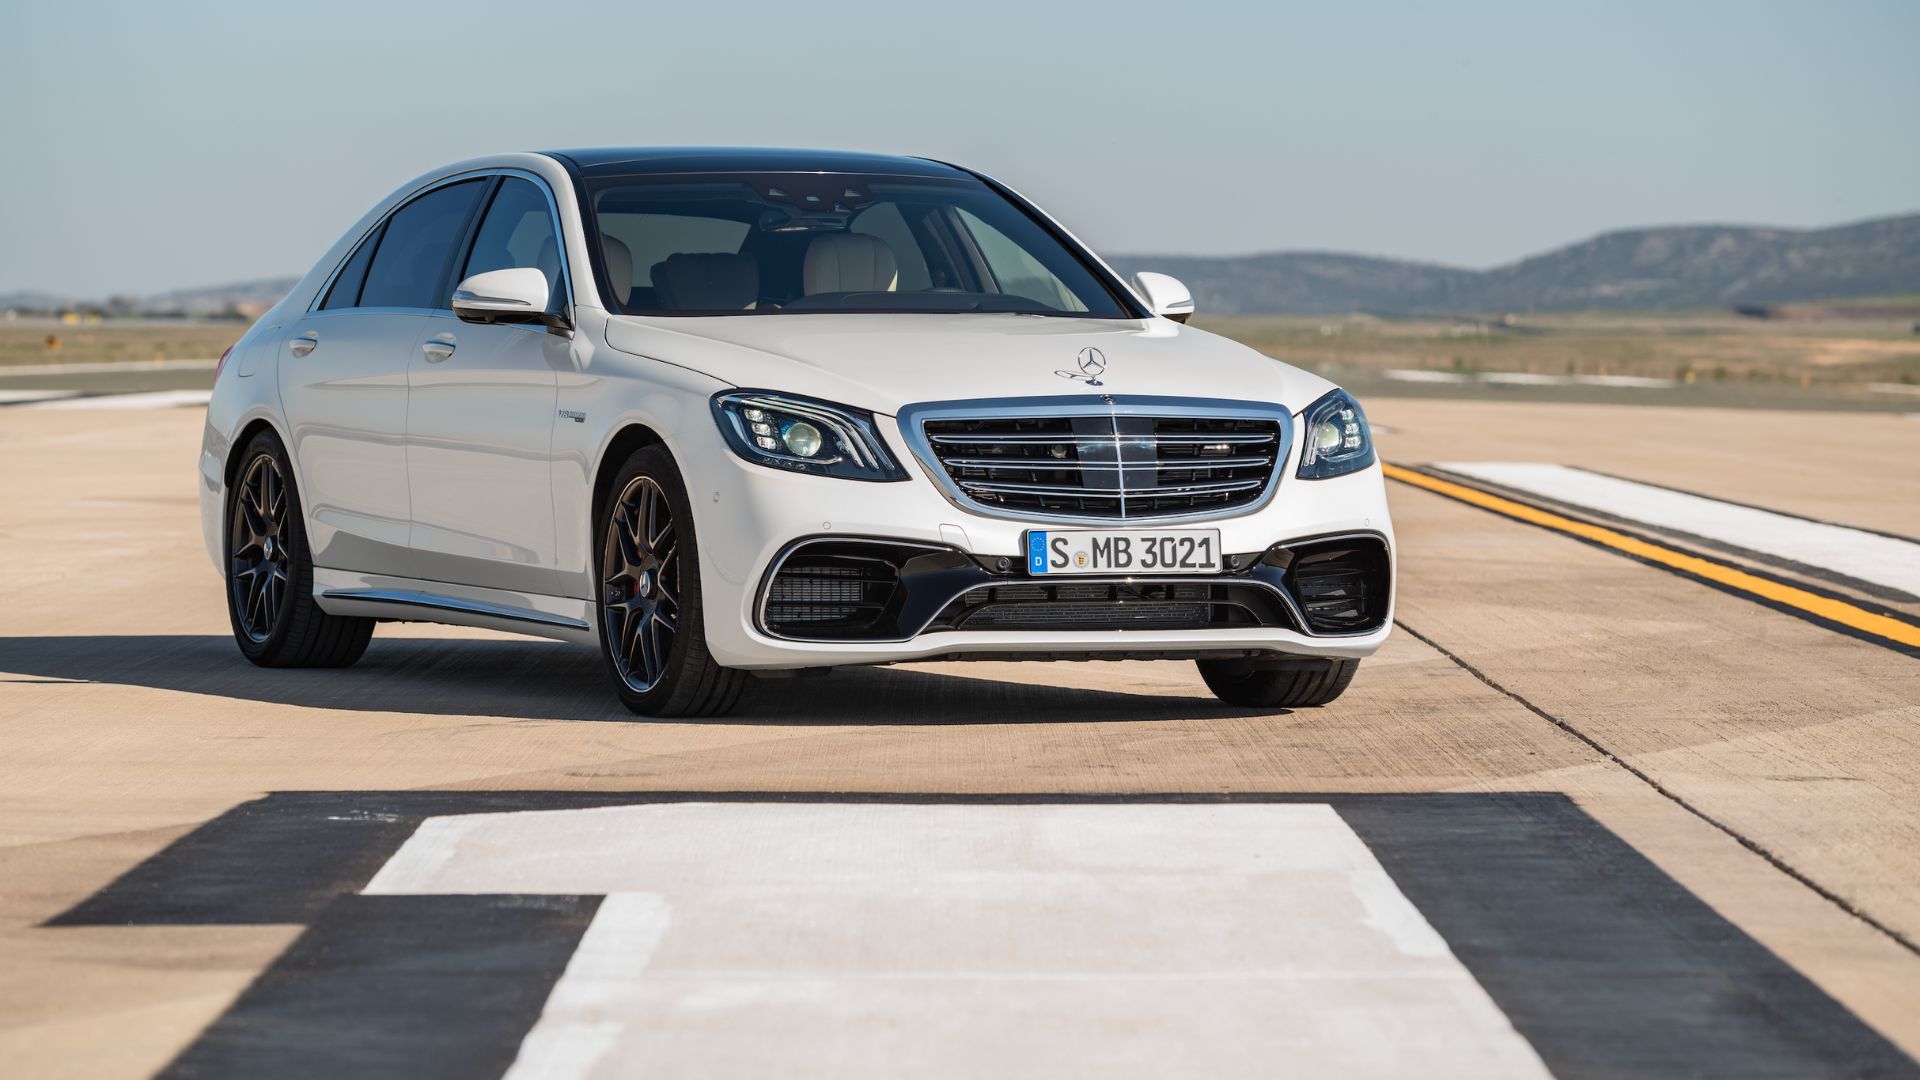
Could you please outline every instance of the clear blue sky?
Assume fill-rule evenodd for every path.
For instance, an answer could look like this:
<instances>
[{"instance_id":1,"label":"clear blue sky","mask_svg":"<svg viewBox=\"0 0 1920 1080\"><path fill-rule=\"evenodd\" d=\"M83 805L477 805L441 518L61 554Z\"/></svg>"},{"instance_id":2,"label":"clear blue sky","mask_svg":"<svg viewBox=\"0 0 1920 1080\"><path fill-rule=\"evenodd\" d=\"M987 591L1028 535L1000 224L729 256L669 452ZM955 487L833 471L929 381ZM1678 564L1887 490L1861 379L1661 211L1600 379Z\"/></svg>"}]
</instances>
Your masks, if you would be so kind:
<instances>
[{"instance_id":1,"label":"clear blue sky","mask_svg":"<svg viewBox=\"0 0 1920 1080\"><path fill-rule=\"evenodd\" d=\"M1705 221L1821 225L1920 209L1920 1L1732 2L1267 3L821 2L522 3L124 4L11 0L0 24L0 291L33 288L82 297L303 272L362 211L407 178L443 162L497 150L600 144L756 144L845 147L932 155L980 167L1028 193L1102 251L1222 253L1315 247L1489 266L1614 227Z\"/></svg>"}]
</instances>

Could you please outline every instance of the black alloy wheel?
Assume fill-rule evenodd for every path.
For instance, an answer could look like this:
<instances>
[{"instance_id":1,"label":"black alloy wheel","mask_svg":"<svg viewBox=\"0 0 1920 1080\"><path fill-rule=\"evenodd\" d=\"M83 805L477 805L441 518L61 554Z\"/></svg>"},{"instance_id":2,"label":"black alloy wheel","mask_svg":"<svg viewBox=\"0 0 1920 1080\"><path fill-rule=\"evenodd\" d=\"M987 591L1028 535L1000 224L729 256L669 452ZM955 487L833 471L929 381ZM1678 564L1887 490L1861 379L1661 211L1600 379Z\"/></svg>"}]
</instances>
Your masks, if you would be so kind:
<instances>
[{"instance_id":1,"label":"black alloy wheel","mask_svg":"<svg viewBox=\"0 0 1920 1080\"><path fill-rule=\"evenodd\" d=\"M600 641L621 701L634 713L654 717L715 716L732 711L750 678L747 672L719 666L706 646L695 531L684 485L670 454L660 445L636 450L611 482L611 495L598 512Z\"/></svg>"},{"instance_id":2,"label":"black alloy wheel","mask_svg":"<svg viewBox=\"0 0 1920 1080\"><path fill-rule=\"evenodd\" d=\"M365 652L372 633L373 619L327 614L313 597L313 570L293 472L277 435L261 431L243 449L227 497L226 557L230 621L237 645L250 662L267 667L339 667L353 664Z\"/></svg>"},{"instance_id":3,"label":"black alloy wheel","mask_svg":"<svg viewBox=\"0 0 1920 1080\"><path fill-rule=\"evenodd\" d=\"M255 642L267 642L278 620L291 583L290 553L286 536L288 493L284 474L271 454L261 454L252 460L235 493L229 540L231 593L236 629Z\"/></svg>"},{"instance_id":4,"label":"black alloy wheel","mask_svg":"<svg viewBox=\"0 0 1920 1080\"><path fill-rule=\"evenodd\" d=\"M614 501L606 532L603 556L603 630L612 646L612 658L617 672L631 690L642 695L656 687L666 675L677 632L681 589L675 522L665 493L655 479L644 475L633 478Z\"/></svg>"}]
</instances>

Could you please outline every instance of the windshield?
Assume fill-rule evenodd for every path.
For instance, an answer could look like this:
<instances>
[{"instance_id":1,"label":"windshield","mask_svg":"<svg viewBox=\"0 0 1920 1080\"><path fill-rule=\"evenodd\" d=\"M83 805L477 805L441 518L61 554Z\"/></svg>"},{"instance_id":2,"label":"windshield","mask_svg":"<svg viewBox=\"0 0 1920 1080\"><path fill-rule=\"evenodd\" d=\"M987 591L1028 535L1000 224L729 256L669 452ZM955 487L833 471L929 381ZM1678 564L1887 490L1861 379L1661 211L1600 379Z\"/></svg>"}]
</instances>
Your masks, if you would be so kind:
<instances>
[{"instance_id":1,"label":"windshield","mask_svg":"<svg viewBox=\"0 0 1920 1080\"><path fill-rule=\"evenodd\" d=\"M980 182L850 174L780 173L607 177L588 184L594 230L614 298L625 313L652 315L740 315L818 312L1002 312L1125 319L1133 316L1079 255L1016 205Z\"/></svg>"}]
</instances>

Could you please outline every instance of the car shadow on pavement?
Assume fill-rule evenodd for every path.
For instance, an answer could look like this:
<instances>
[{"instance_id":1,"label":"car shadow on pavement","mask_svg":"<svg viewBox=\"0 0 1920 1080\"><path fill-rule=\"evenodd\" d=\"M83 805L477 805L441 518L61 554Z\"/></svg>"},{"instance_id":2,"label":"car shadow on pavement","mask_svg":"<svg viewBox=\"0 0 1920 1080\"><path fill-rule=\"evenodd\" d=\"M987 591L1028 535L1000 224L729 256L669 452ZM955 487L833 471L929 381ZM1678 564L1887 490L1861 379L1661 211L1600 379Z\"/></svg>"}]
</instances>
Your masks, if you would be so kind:
<instances>
[{"instance_id":1,"label":"car shadow on pavement","mask_svg":"<svg viewBox=\"0 0 1920 1080\"><path fill-rule=\"evenodd\" d=\"M639 720L617 703L601 658L591 649L549 642L377 637L365 657L353 669L262 669L245 662L225 635L89 635L0 639L0 683L90 682L144 687L266 703L351 711L623 722ZM1197 684L1193 696L1079 688L903 668L861 667L838 670L827 676L754 681L734 716L670 722L806 725L958 725L1183 720L1281 714L1286 710L1251 710L1219 702Z\"/></svg>"}]
</instances>

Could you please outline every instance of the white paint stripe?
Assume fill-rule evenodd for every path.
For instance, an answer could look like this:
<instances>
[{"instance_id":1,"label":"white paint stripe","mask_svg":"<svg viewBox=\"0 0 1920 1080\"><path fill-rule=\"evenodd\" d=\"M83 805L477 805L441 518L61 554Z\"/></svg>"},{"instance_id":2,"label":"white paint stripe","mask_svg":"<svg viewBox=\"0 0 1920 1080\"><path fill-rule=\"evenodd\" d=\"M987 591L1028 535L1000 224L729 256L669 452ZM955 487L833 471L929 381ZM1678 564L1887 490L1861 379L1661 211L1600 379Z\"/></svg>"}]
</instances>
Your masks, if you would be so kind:
<instances>
[{"instance_id":1,"label":"white paint stripe","mask_svg":"<svg viewBox=\"0 0 1920 1080\"><path fill-rule=\"evenodd\" d=\"M1660 377L1621 375L1575 375L1570 377L1579 384L1629 388L1666 388L1678 385L1678 380Z\"/></svg>"},{"instance_id":2,"label":"white paint stripe","mask_svg":"<svg viewBox=\"0 0 1920 1080\"><path fill-rule=\"evenodd\" d=\"M1397 381L1427 383L1464 383L1470 381L1469 376L1463 373L1437 370L1413 369L1392 369L1382 372L1385 378Z\"/></svg>"},{"instance_id":3,"label":"white paint stripe","mask_svg":"<svg viewBox=\"0 0 1920 1080\"><path fill-rule=\"evenodd\" d=\"M7 405L47 401L74 396L79 392L67 390L0 390L0 405Z\"/></svg>"},{"instance_id":4,"label":"white paint stripe","mask_svg":"<svg viewBox=\"0 0 1920 1080\"><path fill-rule=\"evenodd\" d=\"M1569 376L1518 372L1488 372L1477 376L1484 382L1496 384L1523 385L1540 385L1559 386L1570 385L1574 382Z\"/></svg>"},{"instance_id":5,"label":"white paint stripe","mask_svg":"<svg viewBox=\"0 0 1920 1080\"><path fill-rule=\"evenodd\" d=\"M0 377L20 377L77 374L92 374L130 372L134 373L177 370L213 370L219 362L215 359L178 359L153 362L87 362L64 364L0 365Z\"/></svg>"},{"instance_id":6,"label":"white paint stripe","mask_svg":"<svg viewBox=\"0 0 1920 1080\"><path fill-rule=\"evenodd\" d=\"M1895 383L1870 383L1865 386L1870 391L1883 393L1906 394L1920 394L1920 385Z\"/></svg>"},{"instance_id":7,"label":"white paint stripe","mask_svg":"<svg viewBox=\"0 0 1920 1080\"><path fill-rule=\"evenodd\" d=\"M659 895L646 893L616 893L605 898L544 1007L542 1018L528 1034L504 1080L556 1080L589 1075L616 1047L636 1002L633 989L643 983L645 970L671 923L671 907Z\"/></svg>"},{"instance_id":8,"label":"white paint stripe","mask_svg":"<svg viewBox=\"0 0 1920 1080\"><path fill-rule=\"evenodd\" d=\"M1569 375L1520 372L1462 372L1426 369L1391 369L1383 372L1384 378L1407 382L1458 384L1477 382L1500 385L1557 386L1584 385L1623 388L1669 388L1679 385L1677 380L1658 377L1623 375L1577 374Z\"/></svg>"},{"instance_id":9,"label":"white paint stripe","mask_svg":"<svg viewBox=\"0 0 1920 1080\"><path fill-rule=\"evenodd\" d=\"M211 399L212 390L168 390L163 391L87 396L73 396L26 406L30 408L51 409L99 410L145 409L205 406Z\"/></svg>"},{"instance_id":10,"label":"white paint stripe","mask_svg":"<svg viewBox=\"0 0 1920 1080\"><path fill-rule=\"evenodd\" d=\"M662 1074L716 1076L1081 1075L1546 1076L1542 1062L1336 812L1323 805L967 805L682 803L428 819L366 886L369 893L609 893L510 1073L523 1078Z\"/></svg>"},{"instance_id":11,"label":"white paint stripe","mask_svg":"<svg viewBox=\"0 0 1920 1080\"><path fill-rule=\"evenodd\" d=\"M1438 468L1654 527L1680 532L1834 572L1915 595L1920 595L1920 544L1850 528L1810 521L1553 464L1481 462L1440 464Z\"/></svg>"}]
</instances>

